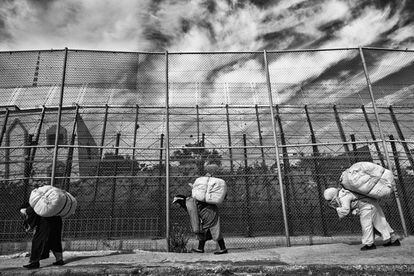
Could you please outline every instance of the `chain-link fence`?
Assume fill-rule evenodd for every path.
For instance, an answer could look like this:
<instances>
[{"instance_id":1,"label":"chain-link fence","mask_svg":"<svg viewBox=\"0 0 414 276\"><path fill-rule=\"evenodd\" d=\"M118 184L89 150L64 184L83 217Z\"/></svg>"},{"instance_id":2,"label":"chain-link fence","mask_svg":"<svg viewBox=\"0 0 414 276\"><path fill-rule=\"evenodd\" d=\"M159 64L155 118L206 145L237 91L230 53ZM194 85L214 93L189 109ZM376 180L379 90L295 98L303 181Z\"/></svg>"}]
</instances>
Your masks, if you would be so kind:
<instances>
[{"instance_id":1,"label":"chain-link fence","mask_svg":"<svg viewBox=\"0 0 414 276\"><path fill-rule=\"evenodd\" d=\"M326 205L322 195L325 188L338 185L341 172L357 161L370 161L393 169L396 178L398 193L380 202L392 227L402 235L413 233L414 187L413 155L414 147L414 79L414 52L371 48L323 50L231 53L138 53L66 50L12 52L0 52L0 170L2 179L0 189L0 241L24 241L29 238L22 230L18 209L36 185L51 184L67 190L76 197L79 203L76 214L64 221L64 239L74 241L119 239L136 247L145 249L158 240L168 238L175 226L189 228L187 215L170 201L175 194L190 194L189 183L195 180L194 172L204 176L206 163L217 164L220 168L217 176L226 180L229 189L227 199L219 207L224 236L242 245L248 237L266 237L265 242L250 242L250 246L274 246L274 237L285 237L288 245L291 236L333 236L360 232L359 219L351 216L339 221L335 212Z\"/></svg>"}]
</instances>

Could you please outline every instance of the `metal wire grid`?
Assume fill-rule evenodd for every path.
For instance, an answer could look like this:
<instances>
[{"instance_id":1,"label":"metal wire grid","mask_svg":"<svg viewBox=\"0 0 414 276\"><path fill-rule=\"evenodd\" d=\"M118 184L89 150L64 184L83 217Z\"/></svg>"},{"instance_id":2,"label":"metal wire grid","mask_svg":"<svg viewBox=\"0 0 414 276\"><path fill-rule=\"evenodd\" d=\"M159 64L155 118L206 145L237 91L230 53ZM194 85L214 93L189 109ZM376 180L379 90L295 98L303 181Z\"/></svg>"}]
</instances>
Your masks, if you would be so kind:
<instances>
[{"instance_id":1,"label":"metal wire grid","mask_svg":"<svg viewBox=\"0 0 414 276\"><path fill-rule=\"evenodd\" d=\"M171 151L180 149L187 143L202 143L204 149L218 151L223 168L220 176L230 185L228 200L220 207L225 235L253 236L258 235L284 235L284 231L273 141L273 127L267 99L263 53L169 55L167 67L165 54L116 53L81 51L69 51L66 78L62 126L67 132L66 142L59 146L58 163L62 161L61 174L57 172L57 185L63 185L79 198L80 204L77 214L65 222L65 234L75 238L88 238L165 237L165 141L166 125L165 94L168 89L171 107L168 111L170 144ZM329 52L268 53L271 88L275 110L287 203L287 212L291 235L327 235L356 232L359 228L356 218L349 218L339 224L335 214L322 203L320 195L323 188L336 184L341 170L354 161L369 158L380 164L383 159L383 150L377 148L379 132L363 73L360 56L356 50L341 50L337 58ZM1 85L1 97L5 105L24 107L47 106L41 129L37 132L43 109L17 112L14 116L21 120L28 114L24 123L32 134L41 133L33 163L34 173L29 180L46 181L50 178L48 167L52 162L47 136L53 133L56 117L58 101L63 59L62 52L20 53L12 60L5 53L1 54L3 68L8 64L15 64L14 69L0 71L7 81ZM401 164L398 185L412 183L409 152L412 147L411 116L410 108L393 107L397 119L392 119L389 104L393 104L397 98L388 97L386 101L379 95L391 87L389 82L382 85L374 76L374 89L378 97L375 103L386 107L380 109L380 116L394 164ZM171 164L170 179L170 195L188 192L187 182L195 180ZM40 61L38 75L55 77L43 81L44 87L34 86L30 75L33 71L24 61ZM387 216L394 228L401 230L395 201L383 201ZM23 140L13 139L13 148L19 168L23 169L27 161L19 159L25 149ZM4 218L2 240L16 240L22 232L5 226L14 224ZM403 196L404 214L409 217L412 191L408 187ZM170 223L185 223L185 216L171 206ZM4 197L13 211L22 197L17 192ZM399 134L394 151L390 134L398 134L396 122L403 124L404 142ZM375 64L376 51L365 50L369 72ZM397 54L395 59L405 63L411 53ZM343 72L338 76L333 76L327 68L333 66ZM397 84L405 94L412 87L408 84ZM14 179L26 180L27 176L20 172ZM7 218L16 217L15 212L4 212ZM11 76L13 70L22 74L18 79ZM69 144L72 133L77 136L73 145ZM53 60L48 68L45 56ZM65 174L70 163L70 178ZM74 158L69 162L72 148ZM10 117L5 128L10 128ZM2 122L7 117L3 111Z\"/></svg>"}]
</instances>

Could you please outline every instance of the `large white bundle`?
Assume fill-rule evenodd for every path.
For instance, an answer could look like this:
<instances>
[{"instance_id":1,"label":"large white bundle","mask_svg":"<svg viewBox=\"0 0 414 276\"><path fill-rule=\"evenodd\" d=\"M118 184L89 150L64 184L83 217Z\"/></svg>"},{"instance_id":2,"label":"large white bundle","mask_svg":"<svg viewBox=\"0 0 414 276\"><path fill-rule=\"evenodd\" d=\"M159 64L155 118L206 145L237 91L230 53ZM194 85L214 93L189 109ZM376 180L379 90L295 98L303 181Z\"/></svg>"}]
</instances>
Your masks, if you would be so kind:
<instances>
[{"instance_id":1,"label":"large white bundle","mask_svg":"<svg viewBox=\"0 0 414 276\"><path fill-rule=\"evenodd\" d=\"M77 205L77 200L69 193L56 187L50 185L46 185L35 189L31 192L29 200L30 205L39 216L45 217L60 216L63 218L65 218L71 215L75 212Z\"/></svg>"},{"instance_id":2,"label":"large white bundle","mask_svg":"<svg viewBox=\"0 0 414 276\"><path fill-rule=\"evenodd\" d=\"M219 178L205 176L197 178L193 184L190 184L192 188L192 197L200 201L212 204L219 204L223 202L225 197L227 193L227 186L224 180Z\"/></svg>"},{"instance_id":3,"label":"large white bundle","mask_svg":"<svg viewBox=\"0 0 414 276\"><path fill-rule=\"evenodd\" d=\"M343 187L349 190L371 197L378 199L388 196L392 193L392 188L395 184L393 172L391 171L371 162L359 162L354 164L349 168L342 173L340 180Z\"/></svg>"}]
</instances>

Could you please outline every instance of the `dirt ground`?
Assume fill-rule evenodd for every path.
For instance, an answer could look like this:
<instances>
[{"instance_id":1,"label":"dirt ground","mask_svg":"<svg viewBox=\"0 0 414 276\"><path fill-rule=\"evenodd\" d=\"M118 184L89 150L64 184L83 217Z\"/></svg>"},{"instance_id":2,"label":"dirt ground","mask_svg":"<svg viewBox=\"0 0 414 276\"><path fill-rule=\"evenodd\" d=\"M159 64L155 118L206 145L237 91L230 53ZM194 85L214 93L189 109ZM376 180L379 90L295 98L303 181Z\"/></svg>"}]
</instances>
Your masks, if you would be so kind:
<instances>
[{"instance_id":1,"label":"dirt ground","mask_svg":"<svg viewBox=\"0 0 414 276\"><path fill-rule=\"evenodd\" d=\"M369 251L360 251L360 244L342 242L337 243L310 245L294 245L290 247L277 247L257 250L239 249L229 247L229 254L215 255L210 247L206 253L180 253L158 252L138 250L126 251L105 250L95 251L64 251L64 257L66 264L60 267L52 266L53 257L41 261L41 268L33 270L27 270L21 266L28 262L28 252L0 256L0 275L414 275L414 237L410 236L403 239L400 247L383 247L381 241L377 241L377 249Z\"/></svg>"}]
</instances>

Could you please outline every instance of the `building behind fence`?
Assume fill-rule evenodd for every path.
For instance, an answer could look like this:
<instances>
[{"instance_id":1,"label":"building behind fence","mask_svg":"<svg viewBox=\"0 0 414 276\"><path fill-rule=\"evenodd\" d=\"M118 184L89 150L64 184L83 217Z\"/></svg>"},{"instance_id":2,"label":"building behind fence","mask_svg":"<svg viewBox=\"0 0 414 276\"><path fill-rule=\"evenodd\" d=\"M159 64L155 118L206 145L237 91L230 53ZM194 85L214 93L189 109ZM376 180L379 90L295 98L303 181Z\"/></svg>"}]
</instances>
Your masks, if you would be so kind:
<instances>
[{"instance_id":1,"label":"building behind fence","mask_svg":"<svg viewBox=\"0 0 414 276\"><path fill-rule=\"evenodd\" d=\"M225 179L229 187L227 199L220 207L224 235L242 243L245 237L268 237L285 236L287 245L291 236L335 236L360 232L359 219L351 216L339 222L335 211L325 205L322 194L325 188L338 185L339 177L343 170L358 161L370 161L393 169L397 181L397 194L381 202L391 226L404 236L414 232L414 160L414 51L367 48L348 49L220 53L142 53L71 50L0 52L0 172L2 177L0 191L0 242L25 241L31 238L23 232L18 209L37 185L51 184L67 190L77 198L79 204L76 214L64 221L64 239L69 241L102 239L143 240L136 246L143 249L157 239L166 239L175 226L188 227L188 218L184 212L170 203L174 194L190 194L189 183L195 180L193 172L203 176L205 164L219 164L218 177Z\"/></svg>"}]
</instances>

